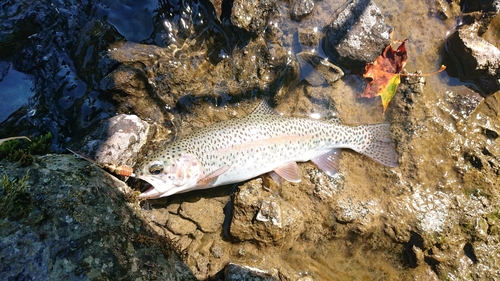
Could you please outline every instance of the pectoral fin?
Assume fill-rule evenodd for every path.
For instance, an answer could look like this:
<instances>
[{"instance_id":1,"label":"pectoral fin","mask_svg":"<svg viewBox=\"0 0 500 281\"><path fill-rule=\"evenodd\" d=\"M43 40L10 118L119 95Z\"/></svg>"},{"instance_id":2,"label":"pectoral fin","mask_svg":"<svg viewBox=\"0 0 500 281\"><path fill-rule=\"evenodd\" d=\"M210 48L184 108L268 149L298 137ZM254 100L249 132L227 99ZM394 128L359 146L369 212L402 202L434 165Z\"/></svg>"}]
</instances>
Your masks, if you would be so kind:
<instances>
[{"instance_id":1,"label":"pectoral fin","mask_svg":"<svg viewBox=\"0 0 500 281\"><path fill-rule=\"evenodd\" d=\"M198 179L197 185L200 186L207 186L215 182L216 179L221 175L227 171L230 167L231 166L225 166L216 170L204 177L199 180Z\"/></svg>"},{"instance_id":2,"label":"pectoral fin","mask_svg":"<svg viewBox=\"0 0 500 281\"><path fill-rule=\"evenodd\" d=\"M333 149L324 154L321 155L310 160L319 167L318 168L325 172L327 175L331 176L335 175L338 171L338 165L340 149Z\"/></svg>"},{"instance_id":3,"label":"pectoral fin","mask_svg":"<svg viewBox=\"0 0 500 281\"><path fill-rule=\"evenodd\" d=\"M288 181L297 183L301 181L301 176L299 168L296 162L288 162L274 169L274 172L284 179Z\"/></svg>"}]
</instances>

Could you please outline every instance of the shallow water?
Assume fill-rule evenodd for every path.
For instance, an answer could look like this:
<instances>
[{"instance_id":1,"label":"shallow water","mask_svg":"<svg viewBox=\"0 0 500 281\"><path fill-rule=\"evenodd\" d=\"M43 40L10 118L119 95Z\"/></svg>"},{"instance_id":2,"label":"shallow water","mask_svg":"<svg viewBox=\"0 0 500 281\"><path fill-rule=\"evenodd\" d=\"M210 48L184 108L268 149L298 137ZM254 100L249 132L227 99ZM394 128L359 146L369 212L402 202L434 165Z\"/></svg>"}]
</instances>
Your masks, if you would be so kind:
<instances>
[{"instance_id":1,"label":"shallow water","mask_svg":"<svg viewBox=\"0 0 500 281\"><path fill-rule=\"evenodd\" d=\"M0 62L0 66L2 75L0 79L0 99L2 106L0 106L0 123L6 119L15 111L23 106L27 106L30 100L34 96L33 87L33 82L31 77L12 68L12 64L5 62Z\"/></svg>"},{"instance_id":2,"label":"shallow water","mask_svg":"<svg viewBox=\"0 0 500 281\"><path fill-rule=\"evenodd\" d=\"M397 243L379 235L385 221L391 224L410 225L416 221L419 229L435 235L448 235L446 229L454 227L450 211L453 207L453 198L462 194L462 189L475 184L463 181L457 172L456 155L449 151L449 145L463 146L466 141L457 136L457 124L466 117L456 115L448 102L450 93L461 91L464 84L445 72L425 78L424 91L414 99L416 109L411 118L421 129L415 133L415 138L409 145L410 151L404 152L402 144L401 167L389 172L352 153L344 153L341 168L346 180L345 186L357 195L341 193L337 200L352 198L362 204L370 203L376 207L370 208L369 222L360 221L362 229L358 238L351 241L347 238L321 240L320 244L302 241L291 249L281 253L281 258L295 268L296 272L314 277L319 280L408 280L416 278L427 278L433 274L425 269L411 270L415 265L411 252L411 244ZM389 24L395 28L393 38L401 40L409 37L407 47L409 59L405 69L409 72L419 71L426 73L436 71L443 63L445 54L443 45L446 37L456 26L456 14L447 19L442 19L435 6L435 1L376 1ZM348 76L335 84L335 90L329 93L335 102L338 115L348 124L386 122L401 124L400 116L391 112L391 104L386 116L382 116L379 100L359 100L354 97L363 89L364 84L355 76ZM305 20L299 24L291 22L289 28L282 28L292 32L296 25L315 26L313 22L328 22L329 9L324 15L318 8L312 15L313 20ZM415 157L417 168L414 175L408 171L411 167L404 162L409 157ZM320 204L320 214L326 215L331 207ZM314 107L328 107L332 104L314 104ZM283 113L293 109L279 106ZM316 4L328 6L327 0ZM451 279L458 274L453 272L448 275ZM298 51L291 41L291 49ZM404 143L404 138L395 140ZM395 100L402 98L398 95ZM385 181L378 182L373 179Z\"/></svg>"},{"instance_id":3,"label":"shallow water","mask_svg":"<svg viewBox=\"0 0 500 281\"><path fill-rule=\"evenodd\" d=\"M388 122L394 125L394 136L400 155L401 166L394 169L384 168L355 153L347 152L342 153L341 171L342 185L334 185L309 164L301 164L305 177L317 176L319 182L331 183L324 185L309 182L302 185L285 185L276 192L291 203L301 207L306 217L312 221L297 243L283 247L258 248L252 242L237 244L212 234L206 234L202 241L216 241L231 250L224 260L215 260L213 264L234 261L262 268L276 264L269 260L281 261L294 271L292 276L311 276L316 280L408 280L428 275L429 269L414 269L417 263L412 255L411 246L425 247L412 240L425 240L414 233L430 233L438 237L448 236L448 230L457 228L451 211L464 194L485 191L478 186L484 185L480 173L465 180L457 170L474 169L460 150L467 142L467 136L477 143L483 140L466 132L484 129L487 121L472 120L469 128L467 117L450 104L454 92L462 91L464 83L445 72L425 78L425 89L419 94L398 93L384 116L379 99L357 99L356 95L363 91L366 81L358 75L348 75L331 86L311 87L304 82L289 81L289 91L279 96L277 110L287 115L304 116L317 113L323 117L337 115L347 124L358 124ZM457 24L458 11L449 11L450 18L443 18L434 0L411 1L375 0L389 25L394 27L393 39L402 40L408 37L407 47L409 59L405 69L410 73L418 70L427 73L437 70L445 61L444 40ZM157 125L178 136L218 121L247 114L257 101L256 97L272 97L277 93L246 94L232 97L220 82L220 96L215 96L211 85L199 88L204 92L202 96L190 95L170 104L166 98L159 106L171 113L169 121ZM61 116L69 110L82 117L77 126L85 128L114 114L114 105L102 100L90 81L83 82L71 63L56 67L61 81L73 81L77 91L63 83L54 89L62 89L50 97L55 97L54 110L60 110L62 115L50 114L41 117L68 127L73 121ZM169 34L154 29L153 22L155 3L150 1L144 4L111 3L98 5L91 16L108 21L129 41L161 44ZM268 28L279 26L284 33L276 34L275 40L280 42L292 56L306 50L324 56L324 52L317 46L304 47L297 42L298 28L310 28L320 33L323 26L329 23L336 9L343 5L343 1L317 1L315 11L301 22L290 21L286 15L272 19ZM29 101L32 87L22 73L11 69L0 84L2 104L0 122L12 112ZM211 72L214 68L206 62L193 65L183 64L193 68L192 77L206 72L224 78L224 73ZM3 101L9 90L20 94L8 104ZM255 255L240 256L237 247L250 248ZM493 152L495 142L485 140L483 146ZM405 125L417 129L409 136L404 130ZM175 198L194 200L197 195L189 194ZM491 31L488 38L496 38L494 44L498 44L498 33ZM189 258L187 262L196 270L197 260ZM288 15L284 4L278 12ZM71 138L75 132L68 129L67 137ZM181 60L189 54L181 54L183 50L178 53ZM211 275L221 268L212 268ZM226 54L220 52L222 62ZM201 58L206 59L209 55L201 54ZM471 143L470 150L478 149ZM405 112L405 105L412 109ZM42 107L39 112L48 111Z\"/></svg>"}]
</instances>

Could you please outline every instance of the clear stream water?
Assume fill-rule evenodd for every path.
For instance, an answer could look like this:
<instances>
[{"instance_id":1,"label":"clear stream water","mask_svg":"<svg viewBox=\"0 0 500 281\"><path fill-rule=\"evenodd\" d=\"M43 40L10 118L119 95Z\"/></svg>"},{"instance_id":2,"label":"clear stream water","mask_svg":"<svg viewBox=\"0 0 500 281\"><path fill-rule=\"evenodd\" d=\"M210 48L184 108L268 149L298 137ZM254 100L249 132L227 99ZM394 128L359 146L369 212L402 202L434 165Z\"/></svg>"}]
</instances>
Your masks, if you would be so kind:
<instances>
[{"instance_id":1,"label":"clear stream water","mask_svg":"<svg viewBox=\"0 0 500 281\"><path fill-rule=\"evenodd\" d=\"M281 259L296 267L296 272L310 273L325 280L401 280L410 276L399 253L391 253L384 244L384 252L374 249L375 242L337 240L333 239L320 245L298 245L291 250L281 253ZM394 27L393 39L408 39L407 48L409 59L405 69L410 73L419 70L424 73L436 71L445 60L444 40L457 27L459 11L449 11L450 18L443 17L439 12L438 3L448 1L424 0L374 0L381 10L387 23ZM128 40L134 42L149 42L154 31L153 18L155 9L158 3L154 1L139 3L131 1L101 1L92 12L93 17L108 21ZM440 107L449 92L458 91L466 84L451 76L446 71L437 75L426 77L425 91L418 101L424 109L418 119L432 136L438 136L440 131L453 136L456 132L456 119ZM414 181L421 181L413 184L411 179L406 179L393 183L395 189L405 186L404 180L408 180L407 186L422 186L422 190L414 190L413 199L418 202L416 196L442 198L440 202L448 202L444 195L436 191L437 185L443 190L454 188L457 179L452 176L443 179L442 174L453 175L454 159L440 152L447 143L436 146L433 140L423 139L414 145L414 153L422 156L422 164L427 161L439 168L435 171L422 171L428 175L420 175L417 170ZM23 114L27 115L38 105L33 103L34 97L41 94L35 91L31 74L20 72L14 68L9 60L0 61L0 124L10 115L18 109L24 110ZM363 89L363 84L358 76L350 76L338 82L332 96L336 101L338 113L347 124L386 122L388 117L381 114L381 105L378 99L360 101L354 97ZM285 32L280 39L293 54L304 50L295 43L298 27L312 27L318 30L331 21L330 17L336 9L342 5L343 1L324 1L316 1L316 7L312 14L300 22L296 22L285 19L272 24L279 24ZM405 207L391 201L385 190L371 190L374 184L354 155L348 154L346 162L351 161L355 164L347 164L353 175L347 175L346 182L354 186L362 186L358 192L375 198L383 210L390 213L390 208ZM485 37L498 47L500 45L499 26L496 22ZM440 219L437 215L445 211L431 207L421 208L417 205L414 209L437 213L436 217L429 217L430 220ZM306 51L322 52L319 48L313 47ZM66 108L66 104L59 99L59 105ZM394 247L393 251L400 251L401 247ZM403 224L406 218L401 218ZM435 163L442 163L441 167Z\"/></svg>"}]
</instances>

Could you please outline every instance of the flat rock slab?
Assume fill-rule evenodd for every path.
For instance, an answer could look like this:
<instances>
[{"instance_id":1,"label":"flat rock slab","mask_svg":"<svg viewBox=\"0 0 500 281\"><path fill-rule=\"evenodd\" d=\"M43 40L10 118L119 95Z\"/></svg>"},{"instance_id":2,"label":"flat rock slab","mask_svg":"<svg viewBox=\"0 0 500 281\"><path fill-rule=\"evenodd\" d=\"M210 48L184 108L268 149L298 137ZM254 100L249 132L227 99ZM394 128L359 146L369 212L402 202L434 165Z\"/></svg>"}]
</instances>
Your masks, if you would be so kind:
<instances>
[{"instance_id":1,"label":"flat rock slab","mask_svg":"<svg viewBox=\"0 0 500 281\"><path fill-rule=\"evenodd\" d=\"M180 212L179 212L181 216L194 222L202 232L211 233L215 232L219 229L222 228L222 224L224 220L224 206L221 202L207 199L202 197L199 201L195 202L185 202L181 204Z\"/></svg>"}]
</instances>

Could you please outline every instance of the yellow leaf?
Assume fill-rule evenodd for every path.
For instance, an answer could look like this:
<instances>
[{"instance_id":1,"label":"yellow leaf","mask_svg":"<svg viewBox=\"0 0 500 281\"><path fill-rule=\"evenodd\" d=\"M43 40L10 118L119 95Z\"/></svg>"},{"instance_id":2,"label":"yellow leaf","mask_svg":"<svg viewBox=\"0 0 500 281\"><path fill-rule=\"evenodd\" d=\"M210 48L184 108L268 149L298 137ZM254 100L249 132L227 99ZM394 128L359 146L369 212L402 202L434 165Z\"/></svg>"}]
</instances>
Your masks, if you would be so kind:
<instances>
[{"instance_id":1,"label":"yellow leaf","mask_svg":"<svg viewBox=\"0 0 500 281\"><path fill-rule=\"evenodd\" d=\"M400 76L401 75L397 74L395 76L390 79L386 85L385 89L380 93L381 98L383 107L383 112L385 115L385 112L387 108L389 103L394 96L396 92L398 86L400 82Z\"/></svg>"}]
</instances>

